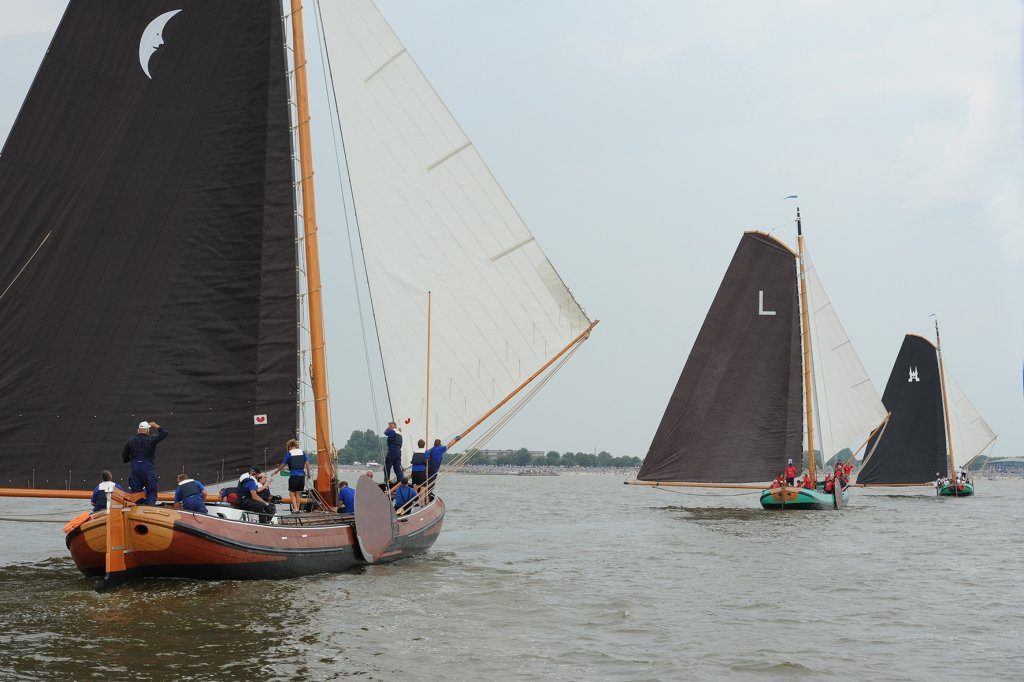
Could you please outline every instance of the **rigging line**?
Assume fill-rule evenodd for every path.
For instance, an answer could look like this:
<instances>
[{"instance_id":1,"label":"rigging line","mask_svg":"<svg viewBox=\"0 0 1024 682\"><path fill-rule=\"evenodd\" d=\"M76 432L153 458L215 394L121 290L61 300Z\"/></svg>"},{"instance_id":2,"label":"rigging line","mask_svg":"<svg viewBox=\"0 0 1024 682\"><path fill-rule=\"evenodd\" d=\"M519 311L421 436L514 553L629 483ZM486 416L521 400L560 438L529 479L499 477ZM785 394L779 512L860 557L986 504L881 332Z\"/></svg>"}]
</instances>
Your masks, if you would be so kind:
<instances>
[{"instance_id":1,"label":"rigging line","mask_svg":"<svg viewBox=\"0 0 1024 682\"><path fill-rule=\"evenodd\" d=\"M1 302L8 292L15 284L43 246L49 239L52 234L52 229L45 236L31 255L9 284L0 295L0 300Z\"/></svg>"},{"instance_id":2,"label":"rigging line","mask_svg":"<svg viewBox=\"0 0 1024 682\"><path fill-rule=\"evenodd\" d=\"M46 235L30 258L6 288L0 296L1 301L33 259L38 251L48 240L53 231L62 220L75 202L98 168L100 163L104 159L114 140L124 125L129 115L134 109L145 89L144 87L138 90L128 105L124 108L124 112L119 122L111 133L103 147L96 156L94 162L78 187L67 201L60 212L50 225Z\"/></svg>"},{"instance_id":3,"label":"rigging line","mask_svg":"<svg viewBox=\"0 0 1024 682\"><path fill-rule=\"evenodd\" d=\"M338 137L342 154L344 158L345 173L352 198L352 213L356 226L355 232L358 239L370 306L382 369L391 420L395 419L387 374L384 364L383 353L373 300L373 292L370 285L357 208L354 196L354 188L345 145L344 133L342 129L340 112L329 51L325 49L323 53L326 67L325 79L329 81L331 98L334 105L333 114L337 116L338 129ZM322 44L326 43L326 32L324 28L320 0L316 0L318 32L322 37ZM348 218L347 204L345 204L346 227L348 231L350 258L355 261L351 244L351 231ZM353 278L357 279L355 266L353 261ZM339 182L341 182L341 172L339 163ZM344 203L344 188L342 184L342 194ZM332 135L335 133L332 120ZM338 145L336 141L335 148L336 156ZM360 305L360 316L362 316L362 309Z\"/></svg>"},{"instance_id":4,"label":"rigging line","mask_svg":"<svg viewBox=\"0 0 1024 682\"><path fill-rule=\"evenodd\" d=\"M517 415L526 405L553 377L568 361L580 346L579 343L569 352L540 380L501 417L482 434L476 438L469 448L454 459L446 470L438 475L438 481L444 481L448 475L455 473L471 459L473 455Z\"/></svg>"}]
</instances>

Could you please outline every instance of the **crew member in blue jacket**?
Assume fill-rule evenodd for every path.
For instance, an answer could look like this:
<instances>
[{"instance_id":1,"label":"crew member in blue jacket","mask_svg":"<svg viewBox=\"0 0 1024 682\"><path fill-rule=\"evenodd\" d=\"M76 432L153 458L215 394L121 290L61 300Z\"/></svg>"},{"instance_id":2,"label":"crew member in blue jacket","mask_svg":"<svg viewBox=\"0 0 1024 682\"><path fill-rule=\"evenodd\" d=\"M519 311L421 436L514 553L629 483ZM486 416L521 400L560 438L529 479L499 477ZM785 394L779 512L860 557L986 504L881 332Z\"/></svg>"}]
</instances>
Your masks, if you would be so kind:
<instances>
[{"instance_id":1,"label":"crew member in blue jacket","mask_svg":"<svg viewBox=\"0 0 1024 682\"><path fill-rule=\"evenodd\" d=\"M341 481L338 493L340 504L337 512L347 514L355 514L355 490L349 486L347 481Z\"/></svg>"},{"instance_id":2,"label":"crew member in blue jacket","mask_svg":"<svg viewBox=\"0 0 1024 682\"><path fill-rule=\"evenodd\" d=\"M209 514L205 504L205 489L202 483L182 473L177 476L177 485L174 497L175 507L183 510L201 514Z\"/></svg>"},{"instance_id":3,"label":"crew member in blue jacket","mask_svg":"<svg viewBox=\"0 0 1024 682\"><path fill-rule=\"evenodd\" d=\"M292 513L298 513L302 507L301 494L305 489L306 478L311 475L311 468L306 454L301 450L299 441L292 439L287 442L286 447L287 451L281 464L270 475L271 479L287 466L289 472L288 486L290 497Z\"/></svg>"},{"instance_id":4,"label":"crew member in blue jacket","mask_svg":"<svg viewBox=\"0 0 1024 682\"><path fill-rule=\"evenodd\" d=\"M390 484L390 475L392 469L396 475L396 479L400 482L405 480L401 459L402 447L403 439L399 429L396 429L397 425L394 421L388 422L388 428L384 431L387 441L387 452L385 460L384 471L385 483Z\"/></svg>"},{"instance_id":5,"label":"crew member in blue jacket","mask_svg":"<svg viewBox=\"0 0 1024 682\"><path fill-rule=\"evenodd\" d=\"M158 480L155 465L156 445L168 436L168 432L154 421L141 421L138 426L137 434L127 441L122 454L122 458L125 463L131 462L129 481L129 488L132 493L145 492L145 504L156 505ZM143 499L138 502L143 504Z\"/></svg>"},{"instance_id":6,"label":"crew member in blue jacket","mask_svg":"<svg viewBox=\"0 0 1024 682\"><path fill-rule=\"evenodd\" d=\"M409 485L407 481L403 480L399 484L394 493L394 506L398 515L403 515L409 513L413 505L413 501L417 499L417 492Z\"/></svg>"},{"instance_id":7,"label":"crew member in blue jacket","mask_svg":"<svg viewBox=\"0 0 1024 682\"><path fill-rule=\"evenodd\" d=\"M114 489L125 490L119 483L112 482L112 473L108 470L101 471L101 482L95 487L91 499L92 507L92 512L95 513L106 509L106 492L112 492Z\"/></svg>"},{"instance_id":8,"label":"crew member in blue jacket","mask_svg":"<svg viewBox=\"0 0 1024 682\"><path fill-rule=\"evenodd\" d=\"M442 443L440 439L435 439L433 447L426 453L428 460L427 466L428 480L428 494L432 494L433 488L436 482L436 478L442 463L443 457L447 449Z\"/></svg>"}]
</instances>

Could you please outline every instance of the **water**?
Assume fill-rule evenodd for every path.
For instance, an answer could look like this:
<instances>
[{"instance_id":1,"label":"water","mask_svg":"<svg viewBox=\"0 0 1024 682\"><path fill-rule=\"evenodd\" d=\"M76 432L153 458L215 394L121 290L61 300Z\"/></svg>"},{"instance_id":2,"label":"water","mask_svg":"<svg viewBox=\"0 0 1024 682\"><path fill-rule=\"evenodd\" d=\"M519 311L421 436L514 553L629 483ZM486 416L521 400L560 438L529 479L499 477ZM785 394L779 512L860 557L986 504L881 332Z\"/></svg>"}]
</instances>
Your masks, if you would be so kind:
<instances>
[{"instance_id":1,"label":"water","mask_svg":"<svg viewBox=\"0 0 1024 682\"><path fill-rule=\"evenodd\" d=\"M681 494L622 486L620 476L579 474L558 477L454 476L445 483L446 529L430 554L398 564L285 582L154 581L99 595L74 567L63 544L61 525L0 521L4 549L0 583L0 677L26 679L131 677L136 680L259 678L451 680L560 679L851 679L1024 678L1024 503L1024 481L979 481L976 497L954 501L925 493L902 494L854 490L849 508L839 512L762 512L755 495L722 491ZM0 517L65 510L61 524L82 506L73 502L0 499Z\"/></svg>"}]
</instances>

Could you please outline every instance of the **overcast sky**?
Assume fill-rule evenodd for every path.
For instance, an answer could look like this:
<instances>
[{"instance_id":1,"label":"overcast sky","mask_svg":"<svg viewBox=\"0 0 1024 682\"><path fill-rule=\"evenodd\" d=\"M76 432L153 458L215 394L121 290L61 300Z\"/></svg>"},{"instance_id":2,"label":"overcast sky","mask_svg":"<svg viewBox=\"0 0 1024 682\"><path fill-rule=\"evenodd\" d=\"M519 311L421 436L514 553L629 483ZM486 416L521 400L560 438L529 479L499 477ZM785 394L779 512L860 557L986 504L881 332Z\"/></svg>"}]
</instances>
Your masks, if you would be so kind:
<instances>
[{"instance_id":1,"label":"overcast sky","mask_svg":"<svg viewBox=\"0 0 1024 682\"><path fill-rule=\"evenodd\" d=\"M808 241L825 286L880 393L906 331L931 334L929 313L939 314L949 369L1000 437L995 455L1023 455L1021 368L1024 348L1024 141L1022 137L1022 6L1017 1L789 2L726 2L551 0L384 0L382 10L480 151L559 271L592 317L603 320L590 341L491 446L565 450L603 450L642 457L743 230L781 225L792 218L794 205L781 197L799 193ZM352 331L357 325L331 143L319 73L313 73L321 243L325 260L334 425L340 446L351 429L374 426L362 350ZM0 136L5 138L65 4L59 0L0 1ZM786 225L775 234L793 242L793 229Z\"/></svg>"}]
</instances>

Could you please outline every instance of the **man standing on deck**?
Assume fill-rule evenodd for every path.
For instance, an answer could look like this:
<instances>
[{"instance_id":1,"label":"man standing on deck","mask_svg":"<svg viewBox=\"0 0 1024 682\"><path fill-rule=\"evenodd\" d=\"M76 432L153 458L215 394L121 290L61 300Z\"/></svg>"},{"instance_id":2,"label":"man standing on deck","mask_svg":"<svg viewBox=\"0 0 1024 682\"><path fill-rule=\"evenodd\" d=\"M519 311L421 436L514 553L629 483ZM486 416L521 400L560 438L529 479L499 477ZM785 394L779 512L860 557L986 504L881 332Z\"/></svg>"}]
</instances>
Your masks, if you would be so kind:
<instances>
[{"instance_id":1,"label":"man standing on deck","mask_svg":"<svg viewBox=\"0 0 1024 682\"><path fill-rule=\"evenodd\" d=\"M154 421L141 421L138 426L137 434L127 441L122 454L122 458L125 463L131 462L129 482L129 490L133 493L145 492L146 496L145 501L141 500L138 502L152 505L156 505L158 480L155 467L155 459L156 445L168 436L168 432ZM154 429L156 434L151 434Z\"/></svg>"},{"instance_id":2,"label":"man standing on deck","mask_svg":"<svg viewBox=\"0 0 1024 682\"><path fill-rule=\"evenodd\" d=\"M387 439L387 452L384 467L385 483L390 484L390 479L391 470L394 470L398 482L403 482L405 478L402 466L401 456L402 450L402 436L395 421L390 421L384 433Z\"/></svg>"},{"instance_id":3,"label":"man standing on deck","mask_svg":"<svg viewBox=\"0 0 1024 682\"><path fill-rule=\"evenodd\" d=\"M440 439L435 439L434 446L426 453L428 458L427 467L427 483L428 499L432 494L438 472L440 468L447 448L442 443Z\"/></svg>"},{"instance_id":4,"label":"man standing on deck","mask_svg":"<svg viewBox=\"0 0 1024 682\"><path fill-rule=\"evenodd\" d=\"M796 470L793 464L793 460L789 458L787 466L785 470L785 480L787 485L791 486L795 486Z\"/></svg>"}]
</instances>

